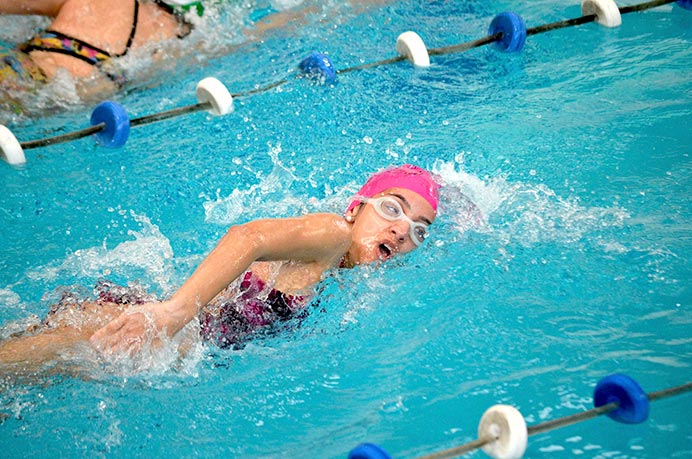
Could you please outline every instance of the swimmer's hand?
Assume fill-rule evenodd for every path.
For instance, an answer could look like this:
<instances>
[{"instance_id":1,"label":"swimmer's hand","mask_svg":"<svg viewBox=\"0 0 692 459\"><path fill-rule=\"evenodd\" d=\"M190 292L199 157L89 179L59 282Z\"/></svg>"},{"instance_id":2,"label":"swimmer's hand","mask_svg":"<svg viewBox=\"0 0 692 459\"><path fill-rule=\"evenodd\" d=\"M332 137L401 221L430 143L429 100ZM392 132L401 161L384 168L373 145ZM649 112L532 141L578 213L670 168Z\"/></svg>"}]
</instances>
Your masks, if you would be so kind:
<instances>
[{"instance_id":1,"label":"swimmer's hand","mask_svg":"<svg viewBox=\"0 0 692 459\"><path fill-rule=\"evenodd\" d=\"M171 313L170 306L165 303L153 303L145 304L135 308L129 309L97 331L91 336L90 342L93 347L104 355L123 354L133 355L139 352L146 344L155 345L159 342L162 332L172 336L182 327L177 324L176 315Z\"/></svg>"}]
</instances>

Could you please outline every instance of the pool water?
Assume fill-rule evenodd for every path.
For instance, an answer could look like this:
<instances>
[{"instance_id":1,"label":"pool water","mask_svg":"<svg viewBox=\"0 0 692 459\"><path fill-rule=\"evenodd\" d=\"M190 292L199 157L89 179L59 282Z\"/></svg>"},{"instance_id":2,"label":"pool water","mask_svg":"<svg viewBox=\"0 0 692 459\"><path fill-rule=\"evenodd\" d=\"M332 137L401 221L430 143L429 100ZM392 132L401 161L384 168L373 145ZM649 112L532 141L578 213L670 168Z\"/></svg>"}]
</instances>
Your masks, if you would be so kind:
<instances>
[{"instance_id":1,"label":"pool water","mask_svg":"<svg viewBox=\"0 0 692 459\"><path fill-rule=\"evenodd\" d=\"M445 183L440 215L424 248L380 266L335 273L323 283L320 299L304 322L235 351L202 346L181 361L171 354L116 368L90 367L88 377L44 376L25 384L5 382L0 387L2 457L154 457L343 458L361 441L376 442L397 458L417 457L473 440L481 414L495 403L513 404L531 425L591 408L593 387L605 374L629 373L648 393L689 381L692 362L691 264L692 168L689 122L692 117L692 12L671 5L623 16L623 26L612 30L589 24L529 37L522 53L507 54L485 47L458 54L432 57L432 67L418 70L405 62L341 75L336 86L321 86L293 77L293 68L312 50L327 52L338 69L395 56L395 40L402 31L415 30L430 49L483 37L493 16L505 10L519 13L530 27L581 15L579 5L555 0L472 2L397 1L360 11L332 2L315 2L317 13L229 53L183 64L184 72L167 72L115 97L134 117L195 102L194 87L201 78L215 75L235 93L289 77L281 88L235 101L235 113L222 117L197 113L134 129L124 149L99 148L91 138L29 151L23 168L0 167L0 226L5 229L0 254L0 322L3 334L44 314L65 288L86 293L101 279L137 283L160 297L170 296L230 225L261 217L287 216L317 210L339 212L371 172L408 161L434 170ZM653 403L648 421L637 425L622 425L603 417L529 438L526 458L683 458L692 452L692 397L683 395ZM87 126L91 107L75 107L63 113L10 125L21 141ZM234 30L247 26L247 12L217 16L213 22ZM201 28L232 45L239 35ZM267 7L261 2L247 3L257 11Z\"/></svg>"}]
</instances>

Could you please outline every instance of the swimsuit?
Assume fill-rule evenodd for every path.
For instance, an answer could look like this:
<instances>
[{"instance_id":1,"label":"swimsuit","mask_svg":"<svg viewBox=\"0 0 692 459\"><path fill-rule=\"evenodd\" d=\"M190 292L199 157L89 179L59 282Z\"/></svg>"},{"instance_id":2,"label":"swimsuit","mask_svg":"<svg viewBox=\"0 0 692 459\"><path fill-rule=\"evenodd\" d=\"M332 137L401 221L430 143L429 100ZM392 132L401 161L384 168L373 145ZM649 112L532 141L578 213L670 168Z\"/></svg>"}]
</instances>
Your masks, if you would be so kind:
<instances>
[{"instance_id":1,"label":"swimsuit","mask_svg":"<svg viewBox=\"0 0 692 459\"><path fill-rule=\"evenodd\" d=\"M43 83L47 82L46 76L40 67L33 61L29 55L23 52L14 50L3 50L0 53L0 83L3 88L10 88L14 90L25 90L33 87L38 83Z\"/></svg>"},{"instance_id":2,"label":"swimsuit","mask_svg":"<svg viewBox=\"0 0 692 459\"><path fill-rule=\"evenodd\" d=\"M212 342L221 348L240 347L252 336L267 330L274 324L296 317L297 313L304 308L309 299L303 296L286 294L269 286L260 278L248 270L238 286L231 285L225 290L211 303L204 308L200 315L201 335L204 340Z\"/></svg>"},{"instance_id":3,"label":"swimsuit","mask_svg":"<svg viewBox=\"0 0 692 459\"><path fill-rule=\"evenodd\" d=\"M26 53L33 51L43 51L57 53L67 55L78 59L100 68L107 77L119 85L124 83L125 79L123 73L113 73L102 70L101 65L112 57L117 57L124 56L129 49L130 41L124 53L115 55L111 55L106 51L95 47L83 41L59 32L50 30L47 30L40 33L27 42L20 46L20 51Z\"/></svg>"}]
</instances>

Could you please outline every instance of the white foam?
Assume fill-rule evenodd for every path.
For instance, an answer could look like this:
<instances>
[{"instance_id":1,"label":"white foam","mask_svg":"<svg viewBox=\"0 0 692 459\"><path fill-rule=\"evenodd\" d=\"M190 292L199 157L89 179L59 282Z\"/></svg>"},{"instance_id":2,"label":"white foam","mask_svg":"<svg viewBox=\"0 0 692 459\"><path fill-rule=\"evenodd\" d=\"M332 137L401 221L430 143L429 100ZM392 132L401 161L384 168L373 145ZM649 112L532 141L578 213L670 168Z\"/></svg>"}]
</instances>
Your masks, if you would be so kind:
<instances>
[{"instance_id":1,"label":"white foam","mask_svg":"<svg viewBox=\"0 0 692 459\"><path fill-rule=\"evenodd\" d=\"M72 356L91 362L91 376L97 378L109 375L128 376L136 375L143 376L157 376L169 374L173 371L188 376L197 376L198 370L198 364L204 354L204 347L199 336L199 323L196 319L186 325L181 331L172 338L167 337L164 331L157 332L153 331L147 334L147 341L135 355L119 354L106 357L98 354L85 342L78 355Z\"/></svg>"},{"instance_id":2,"label":"white foam","mask_svg":"<svg viewBox=\"0 0 692 459\"><path fill-rule=\"evenodd\" d=\"M280 162L278 156L282 152L281 143L270 147L268 152L274 165L273 169L270 174L265 176L258 172L254 173L260 182L244 189L235 188L229 196L221 196L218 190L215 198L204 197L208 200L203 204L207 222L227 225L250 220L258 215L267 216L279 216L287 213L292 216L308 210L312 202L300 197L292 197L289 193L290 187L297 179L291 170Z\"/></svg>"},{"instance_id":3,"label":"white foam","mask_svg":"<svg viewBox=\"0 0 692 459\"><path fill-rule=\"evenodd\" d=\"M44 282L49 282L62 278L78 277L97 280L112 275L120 275L128 279L145 278L154 282L163 292L171 289L173 266L172 268L173 251L169 241L160 231L157 225L151 223L148 217L131 212L131 217L141 226L139 231L129 230L128 235L133 238L120 243L110 250L105 239L102 245L78 250L70 254L56 267L43 267L27 273L27 277Z\"/></svg>"},{"instance_id":4,"label":"white foam","mask_svg":"<svg viewBox=\"0 0 692 459\"><path fill-rule=\"evenodd\" d=\"M528 246L545 242L568 243L579 241L589 232L622 227L629 216L625 210L616 206L611 207L583 206L577 198L560 196L547 186L541 183L513 182L503 175L483 179L461 170L464 154L460 154L454 162L436 161L432 171L441 177L445 185L443 189L443 198L447 195L447 212L457 222L462 232L471 228L495 233L497 238L504 243L511 241ZM479 220L468 222L470 214L468 202L459 201L459 196L466 196L480 211ZM604 248L610 250L610 245L604 242Z\"/></svg>"},{"instance_id":5,"label":"white foam","mask_svg":"<svg viewBox=\"0 0 692 459\"><path fill-rule=\"evenodd\" d=\"M49 18L35 15L29 15L25 16L19 15L0 15L0 40L12 43L21 43L31 38L35 30L44 29L50 24Z\"/></svg>"},{"instance_id":6,"label":"white foam","mask_svg":"<svg viewBox=\"0 0 692 459\"><path fill-rule=\"evenodd\" d=\"M6 288L0 288L0 303L4 309L6 308L18 305L20 302L20 298L18 294L11 290Z\"/></svg>"},{"instance_id":7,"label":"white foam","mask_svg":"<svg viewBox=\"0 0 692 459\"><path fill-rule=\"evenodd\" d=\"M302 4L304 0L270 0L270 3L273 8L278 11L282 11L297 7Z\"/></svg>"}]
</instances>

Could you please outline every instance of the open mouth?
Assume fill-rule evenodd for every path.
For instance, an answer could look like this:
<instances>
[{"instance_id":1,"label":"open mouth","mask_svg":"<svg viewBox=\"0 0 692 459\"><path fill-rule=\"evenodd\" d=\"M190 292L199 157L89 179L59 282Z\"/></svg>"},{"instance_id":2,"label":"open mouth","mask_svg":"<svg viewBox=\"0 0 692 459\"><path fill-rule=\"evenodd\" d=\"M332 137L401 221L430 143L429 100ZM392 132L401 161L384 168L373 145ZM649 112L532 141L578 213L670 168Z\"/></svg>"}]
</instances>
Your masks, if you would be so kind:
<instances>
[{"instance_id":1,"label":"open mouth","mask_svg":"<svg viewBox=\"0 0 692 459\"><path fill-rule=\"evenodd\" d=\"M393 250L390 246L385 243L383 243L378 246L380 257L383 261L389 258L393 255Z\"/></svg>"}]
</instances>

